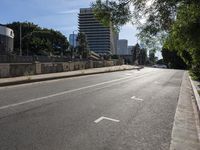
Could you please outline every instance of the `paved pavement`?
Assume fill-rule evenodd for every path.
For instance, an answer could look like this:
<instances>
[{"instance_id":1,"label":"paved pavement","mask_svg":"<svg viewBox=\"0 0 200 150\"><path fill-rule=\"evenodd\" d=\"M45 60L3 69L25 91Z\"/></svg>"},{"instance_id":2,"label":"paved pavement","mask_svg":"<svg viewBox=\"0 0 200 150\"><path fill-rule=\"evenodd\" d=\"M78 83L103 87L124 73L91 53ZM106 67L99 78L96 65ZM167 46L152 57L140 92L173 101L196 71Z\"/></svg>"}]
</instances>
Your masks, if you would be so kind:
<instances>
[{"instance_id":1,"label":"paved pavement","mask_svg":"<svg viewBox=\"0 0 200 150\"><path fill-rule=\"evenodd\" d=\"M179 96L180 88L184 71L178 70L170 70L162 69L146 68L139 71L133 70L93 75L33 83L3 88L0 88L0 149L5 150L166 150L170 148L171 136L176 109Z\"/></svg>"}]
</instances>

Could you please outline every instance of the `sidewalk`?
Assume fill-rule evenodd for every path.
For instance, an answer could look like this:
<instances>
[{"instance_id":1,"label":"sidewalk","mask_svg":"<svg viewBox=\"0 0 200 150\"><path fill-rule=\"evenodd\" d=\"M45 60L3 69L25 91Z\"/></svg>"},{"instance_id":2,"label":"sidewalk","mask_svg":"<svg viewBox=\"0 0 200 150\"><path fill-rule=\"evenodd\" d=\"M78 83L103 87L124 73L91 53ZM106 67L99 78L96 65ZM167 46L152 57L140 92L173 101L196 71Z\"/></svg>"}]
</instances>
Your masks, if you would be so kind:
<instances>
[{"instance_id":1,"label":"sidewalk","mask_svg":"<svg viewBox=\"0 0 200 150\"><path fill-rule=\"evenodd\" d=\"M55 73L47 74L36 75L24 76L19 77L5 78L1 78L0 81L0 87L3 86L13 85L18 84L34 82L49 80L53 79L64 78L78 76L88 75L93 74L104 73L108 72L121 71L126 70L139 69L142 67L127 65L124 65L120 66L115 66L109 67L97 68L81 70L66 72Z\"/></svg>"},{"instance_id":2,"label":"sidewalk","mask_svg":"<svg viewBox=\"0 0 200 150\"><path fill-rule=\"evenodd\" d=\"M193 88L192 88L188 74L189 73L185 73L182 83L178 102L176 113L175 115L173 129L172 134L172 138L170 148L170 150L200 150L199 131L200 131L199 124L199 118L198 113L199 113L197 109L196 100L194 96Z\"/></svg>"}]
</instances>

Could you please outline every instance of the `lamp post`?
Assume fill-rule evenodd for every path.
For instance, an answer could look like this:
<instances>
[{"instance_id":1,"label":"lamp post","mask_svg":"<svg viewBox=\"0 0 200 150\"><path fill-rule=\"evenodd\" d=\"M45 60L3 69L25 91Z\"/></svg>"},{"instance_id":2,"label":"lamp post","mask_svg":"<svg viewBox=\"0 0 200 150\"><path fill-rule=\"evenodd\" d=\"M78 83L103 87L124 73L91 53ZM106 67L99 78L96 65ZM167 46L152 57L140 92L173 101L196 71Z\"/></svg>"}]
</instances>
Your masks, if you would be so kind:
<instances>
[{"instance_id":1,"label":"lamp post","mask_svg":"<svg viewBox=\"0 0 200 150\"><path fill-rule=\"evenodd\" d=\"M72 55L72 59L74 59L74 50L75 44L74 40L76 40L74 38L75 34L74 33L78 30L74 30L73 33L73 42Z\"/></svg>"},{"instance_id":2,"label":"lamp post","mask_svg":"<svg viewBox=\"0 0 200 150\"><path fill-rule=\"evenodd\" d=\"M20 56L22 56L22 30L21 21L20 23L20 30L19 28L20 32Z\"/></svg>"}]
</instances>

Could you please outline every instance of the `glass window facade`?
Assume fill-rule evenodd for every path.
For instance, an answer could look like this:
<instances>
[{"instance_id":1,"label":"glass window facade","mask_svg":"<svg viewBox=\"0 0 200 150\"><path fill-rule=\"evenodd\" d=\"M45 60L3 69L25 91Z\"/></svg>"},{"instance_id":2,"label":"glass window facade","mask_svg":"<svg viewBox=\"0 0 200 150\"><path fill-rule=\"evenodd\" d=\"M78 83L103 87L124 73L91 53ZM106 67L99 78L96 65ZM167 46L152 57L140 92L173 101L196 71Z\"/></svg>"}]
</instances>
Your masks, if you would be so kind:
<instances>
[{"instance_id":1,"label":"glass window facade","mask_svg":"<svg viewBox=\"0 0 200 150\"><path fill-rule=\"evenodd\" d=\"M83 33L85 33L86 37L87 37L88 45L91 51L93 51L96 53L103 55L114 53L115 50L117 46L117 44L114 40L114 35L112 32L112 28L103 26L95 17L91 8L82 8L84 9L80 9L79 18L79 31Z\"/></svg>"}]
</instances>

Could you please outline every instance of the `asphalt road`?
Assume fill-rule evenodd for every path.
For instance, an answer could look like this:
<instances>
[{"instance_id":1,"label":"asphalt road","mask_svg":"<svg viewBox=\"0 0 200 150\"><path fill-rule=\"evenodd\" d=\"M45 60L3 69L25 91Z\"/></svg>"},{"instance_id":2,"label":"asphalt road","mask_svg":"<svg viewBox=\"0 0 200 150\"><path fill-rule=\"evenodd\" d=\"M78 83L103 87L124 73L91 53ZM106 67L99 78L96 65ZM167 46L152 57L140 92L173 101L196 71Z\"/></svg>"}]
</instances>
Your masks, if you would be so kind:
<instances>
[{"instance_id":1,"label":"asphalt road","mask_svg":"<svg viewBox=\"0 0 200 150\"><path fill-rule=\"evenodd\" d=\"M135 70L101 74L49 81L42 82L9 87L5 88L0 88L0 150L162 150L168 150L170 145L171 135L176 108L182 79L184 71L178 70L157 69L151 68L146 68L139 71Z\"/></svg>"}]
</instances>

